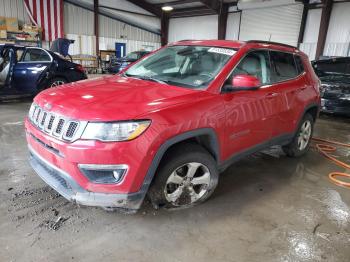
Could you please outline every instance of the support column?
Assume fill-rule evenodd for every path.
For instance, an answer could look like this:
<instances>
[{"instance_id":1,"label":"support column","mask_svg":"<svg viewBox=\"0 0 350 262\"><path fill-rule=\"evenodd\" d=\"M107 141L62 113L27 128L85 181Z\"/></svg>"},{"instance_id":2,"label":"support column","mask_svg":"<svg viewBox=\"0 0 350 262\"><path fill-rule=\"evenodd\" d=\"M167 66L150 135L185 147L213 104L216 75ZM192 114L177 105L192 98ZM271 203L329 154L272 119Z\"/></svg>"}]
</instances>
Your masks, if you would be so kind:
<instances>
[{"instance_id":1,"label":"support column","mask_svg":"<svg viewBox=\"0 0 350 262\"><path fill-rule=\"evenodd\" d=\"M228 14L228 5L224 4L221 8L218 17L218 39L220 40L224 40L226 37L227 22Z\"/></svg>"},{"instance_id":2,"label":"support column","mask_svg":"<svg viewBox=\"0 0 350 262\"><path fill-rule=\"evenodd\" d=\"M316 51L316 59L320 59L319 58L323 53L327 35L330 17L331 15L333 4L333 0L323 0L322 12L321 17L319 33Z\"/></svg>"},{"instance_id":3,"label":"support column","mask_svg":"<svg viewBox=\"0 0 350 262\"><path fill-rule=\"evenodd\" d=\"M100 55L99 54L99 13L98 15L99 0L94 0L94 32L96 40L95 44L96 52L96 56Z\"/></svg>"},{"instance_id":4,"label":"support column","mask_svg":"<svg viewBox=\"0 0 350 262\"><path fill-rule=\"evenodd\" d=\"M298 43L297 46L299 49L301 42L302 44L304 36L306 24L309 8L309 0L305 0L303 4L304 4L303 9L302 17L300 27L298 39Z\"/></svg>"},{"instance_id":5,"label":"support column","mask_svg":"<svg viewBox=\"0 0 350 262\"><path fill-rule=\"evenodd\" d=\"M162 12L161 19L161 46L163 46L167 44L168 42L169 24L169 14L164 12Z\"/></svg>"}]
</instances>

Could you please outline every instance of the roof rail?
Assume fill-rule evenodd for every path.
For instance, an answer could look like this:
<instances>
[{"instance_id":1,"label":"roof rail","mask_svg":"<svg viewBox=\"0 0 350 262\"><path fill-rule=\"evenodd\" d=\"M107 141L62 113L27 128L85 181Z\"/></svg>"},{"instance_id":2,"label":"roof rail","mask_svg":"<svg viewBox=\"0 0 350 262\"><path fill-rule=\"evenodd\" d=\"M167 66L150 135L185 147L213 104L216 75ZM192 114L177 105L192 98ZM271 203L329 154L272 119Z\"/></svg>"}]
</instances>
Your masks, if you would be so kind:
<instances>
[{"instance_id":1,"label":"roof rail","mask_svg":"<svg viewBox=\"0 0 350 262\"><path fill-rule=\"evenodd\" d=\"M295 49L299 49L297 47L290 45L282 43L270 41L258 40L248 40L250 41L246 41L246 43L254 43L269 44L273 44L282 46L291 48Z\"/></svg>"}]
</instances>

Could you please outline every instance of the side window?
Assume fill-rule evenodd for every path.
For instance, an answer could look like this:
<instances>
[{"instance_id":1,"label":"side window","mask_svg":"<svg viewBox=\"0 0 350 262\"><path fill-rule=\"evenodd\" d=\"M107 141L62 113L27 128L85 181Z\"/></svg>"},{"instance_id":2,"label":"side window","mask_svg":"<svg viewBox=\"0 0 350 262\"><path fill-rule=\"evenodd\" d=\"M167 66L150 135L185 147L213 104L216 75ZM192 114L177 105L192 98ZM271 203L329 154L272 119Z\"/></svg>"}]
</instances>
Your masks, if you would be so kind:
<instances>
[{"instance_id":1,"label":"side window","mask_svg":"<svg viewBox=\"0 0 350 262\"><path fill-rule=\"evenodd\" d=\"M298 73L299 74L303 73L305 71L303 62L301 57L297 55L293 56L295 57L295 61Z\"/></svg>"},{"instance_id":2,"label":"side window","mask_svg":"<svg viewBox=\"0 0 350 262\"><path fill-rule=\"evenodd\" d=\"M273 66L273 78L275 82L277 82L287 80L295 77L299 74L298 73L295 63L293 54L275 51L271 51L270 54L271 59Z\"/></svg>"},{"instance_id":3,"label":"side window","mask_svg":"<svg viewBox=\"0 0 350 262\"><path fill-rule=\"evenodd\" d=\"M16 52L16 57L17 61L20 61L23 54L23 49L18 49Z\"/></svg>"},{"instance_id":4,"label":"side window","mask_svg":"<svg viewBox=\"0 0 350 262\"><path fill-rule=\"evenodd\" d=\"M262 50L260 51L254 51L247 54L239 63L235 68L231 75L229 79L232 81L233 76L244 74L245 75L251 75L256 77L260 80L263 85L271 83L271 69L269 59L268 51Z\"/></svg>"},{"instance_id":5,"label":"side window","mask_svg":"<svg viewBox=\"0 0 350 262\"><path fill-rule=\"evenodd\" d=\"M24 57L23 61L28 62L47 62L51 61L51 59L49 55L43 50L39 49L27 49L27 50Z\"/></svg>"}]
</instances>

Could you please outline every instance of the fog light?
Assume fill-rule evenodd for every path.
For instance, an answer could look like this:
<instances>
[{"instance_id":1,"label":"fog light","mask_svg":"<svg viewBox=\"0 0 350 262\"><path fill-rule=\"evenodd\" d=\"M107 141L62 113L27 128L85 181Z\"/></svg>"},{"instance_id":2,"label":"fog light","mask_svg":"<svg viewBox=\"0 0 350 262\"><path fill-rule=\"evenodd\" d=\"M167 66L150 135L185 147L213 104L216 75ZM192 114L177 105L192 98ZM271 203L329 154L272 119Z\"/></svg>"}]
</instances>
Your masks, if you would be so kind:
<instances>
[{"instance_id":1,"label":"fog light","mask_svg":"<svg viewBox=\"0 0 350 262\"><path fill-rule=\"evenodd\" d=\"M79 164L79 168L86 178L88 178L91 182L101 184L116 184L121 182L126 173L128 169L128 165L107 165L83 164Z\"/></svg>"},{"instance_id":2,"label":"fog light","mask_svg":"<svg viewBox=\"0 0 350 262\"><path fill-rule=\"evenodd\" d=\"M116 170L114 170L113 173L113 175L116 181L122 180L121 179L121 178L124 172L124 170L120 169Z\"/></svg>"}]
</instances>

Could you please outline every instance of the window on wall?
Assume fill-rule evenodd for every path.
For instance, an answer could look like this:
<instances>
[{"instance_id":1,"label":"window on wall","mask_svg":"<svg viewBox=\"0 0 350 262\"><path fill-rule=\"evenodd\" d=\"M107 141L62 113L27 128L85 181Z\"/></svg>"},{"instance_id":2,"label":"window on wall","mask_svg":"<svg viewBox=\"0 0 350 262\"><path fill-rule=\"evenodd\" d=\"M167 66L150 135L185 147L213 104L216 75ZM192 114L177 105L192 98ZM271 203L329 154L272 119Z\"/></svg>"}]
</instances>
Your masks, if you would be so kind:
<instances>
[{"instance_id":1,"label":"window on wall","mask_svg":"<svg viewBox=\"0 0 350 262\"><path fill-rule=\"evenodd\" d=\"M295 63L294 56L293 54L289 53L275 51L271 51L270 54L271 59L273 67L273 74L272 76L275 82L284 81L295 77L298 75L298 71Z\"/></svg>"},{"instance_id":2,"label":"window on wall","mask_svg":"<svg viewBox=\"0 0 350 262\"><path fill-rule=\"evenodd\" d=\"M263 85L271 83L271 69L269 59L268 51L261 50L259 51L253 51L247 54L240 62L236 67L229 78L232 82L232 78L237 75L251 75L258 78Z\"/></svg>"}]
</instances>

